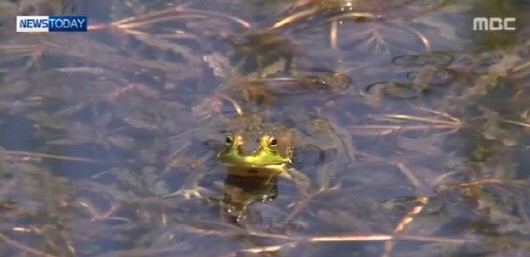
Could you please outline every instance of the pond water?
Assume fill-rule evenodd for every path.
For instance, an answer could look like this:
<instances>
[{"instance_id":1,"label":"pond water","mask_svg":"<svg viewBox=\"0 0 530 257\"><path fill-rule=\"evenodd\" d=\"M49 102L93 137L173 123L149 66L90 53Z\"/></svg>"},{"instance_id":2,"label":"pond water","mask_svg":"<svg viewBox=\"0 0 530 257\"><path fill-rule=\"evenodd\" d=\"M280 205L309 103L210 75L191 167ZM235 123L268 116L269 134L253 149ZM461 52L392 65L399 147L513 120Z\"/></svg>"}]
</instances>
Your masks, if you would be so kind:
<instances>
[{"instance_id":1,"label":"pond water","mask_svg":"<svg viewBox=\"0 0 530 257\"><path fill-rule=\"evenodd\" d=\"M219 0L201 1L135 0L93 1L20 0L0 2L0 256L9 256L381 256L527 256L530 249L530 32L530 1L489 1L409 0L386 1L336 0ZM90 24L86 33L15 33L17 15L87 15ZM289 152L285 169L262 168L267 159L252 155L252 167L219 161L220 151L236 140L245 147L281 149Z\"/></svg>"}]
</instances>

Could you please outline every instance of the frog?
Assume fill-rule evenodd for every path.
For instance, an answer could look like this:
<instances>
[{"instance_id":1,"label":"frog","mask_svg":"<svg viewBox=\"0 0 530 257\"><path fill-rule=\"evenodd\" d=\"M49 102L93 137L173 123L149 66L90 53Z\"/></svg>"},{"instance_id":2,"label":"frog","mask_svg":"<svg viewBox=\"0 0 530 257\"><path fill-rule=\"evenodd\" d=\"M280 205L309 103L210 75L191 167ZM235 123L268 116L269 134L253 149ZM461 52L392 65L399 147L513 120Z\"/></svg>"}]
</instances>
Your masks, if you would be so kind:
<instances>
[{"instance_id":1,"label":"frog","mask_svg":"<svg viewBox=\"0 0 530 257\"><path fill-rule=\"evenodd\" d=\"M345 156L344 160L350 163L355 161L355 150L348 132L338 127L330 120L323 117L309 117L306 112L297 108L286 108L280 112L276 112L271 116L277 120L272 122L271 117L266 117L261 113L248 113L238 116L229 125L223 141L225 145L217 154L217 158L220 164L225 167L230 174L236 174L248 176L262 176L277 175L294 181L303 193L307 190L310 182L306 175L300 170L307 166L315 166L315 170L321 166L333 170L334 160L341 155Z\"/></svg>"},{"instance_id":2,"label":"frog","mask_svg":"<svg viewBox=\"0 0 530 257\"><path fill-rule=\"evenodd\" d=\"M277 196L277 182L280 177L291 179L298 185L308 183L309 179L301 173L297 172L292 168L294 152L294 137L295 131L282 123L268 120L259 113L239 113L227 127L227 133L223 140L224 146L217 154L217 161L227 170L227 177L224 182L223 193L223 199L219 200L222 210L221 215L224 219L233 218L237 224L241 224L245 222L248 208L255 202L270 202Z\"/></svg>"},{"instance_id":3,"label":"frog","mask_svg":"<svg viewBox=\"0 0 530 257\"><path fill-rule=\"evenodd\" d=\"M197 170L190 173L181 189L175 192L164 195L164 199L175 196L182 196L188 199L194 197L201 198L201 189L199 185L203 177L209 174L228 173L229 175L261 177L278 176L288 178L292 178L289 167L292 162L294 147L294 141L293 130L278 122L269 122L260 114L251 112L247 113L238 112L237 114L218 119L209 123L212 128L196 130L194 137L208 144L208 154L202 157L204 163L216 163L220 165L213 165L206 170ZM168 167L168 172L172 168ZM179 150L178 153L184 150Z\"/></svg>"},{"instance_id":4,"label":"frog","mask_svg":"<svg viewBox=\"0 0 530 257\"><path fill-rule=\"evenodd\" d=\"M292 162L294 147L294 138L293 131L289 129L280 123L270 123L264 122L259 114L247 114L243 116L237 116L233 123L231 123L228 129L231 133L226 135L224 139L225 146L217 155L219 162L228 169L230 173L234 174L251 175L266 175L273 174L284 175L287 168Z\"/></svg>"},{"instance_id":5,"label":"frog","mask_svg":"<svg viewBox=\"0 0 530 257\"><path fill-rule=\"evenodd\" d=\"M297 197L310 197L312 192L336 185L333 174L344 159L338 155L349 155L353 150L350 142L345 139L345 133L338 128L333 121L325 117L325 113L312 113L295 106L284 107L280 110L270 110L241 105L234 98L226 98L233 106L232 113L224 113L222 117L216 119L200 130L194 130L194 136L202 141L216 138L208 153L203 156L211 166L206 169L191 171L183 186L176 192L164 196L164 198L173 196L196 197L219 206L220 218L243 226L251 206L258 202L267 203L275 199L278 194L278 180L293 185L297 188ZM220 175L226 177L222 187L217 183L202 183L201 181L211 181ZM216 185L216 187L201 187L200 184ZM208 175L208 180L202 179ZM208 191L208 195L201 194ZM221 190L222 194L217 193Z\"/></svg>"},{"instance_id":6,"label":"frog","mask_svg":"<svg viewBox=\"0 0 530 257\"><path fill-rule=\"evenodd\" d=\"M258 201L265 202L271 201L277 193L276 181L281 177L291 181L297 188L302 197L310 195L310 188L312 182L307 174L317 178L317 190L328 187L331 182L323 180L332 178L338 162L336 157L340 154L350 155L353 150L347 144L352 142L344 142L342 132L334 126L332 122L323 118L307 118L300 109L295 109L298 116L290 112L276 112L272 116L277 118L285 116L284 120L274 121L260 113L247 113L237 116L227 127L227 133L223 140L224 146L217 154L218 163L227 169L228 176L224 186L224 197L221 202L225 213L229 216L235 217L238 223L244 220L249 206Z\"/></svg>"}]
</instances>

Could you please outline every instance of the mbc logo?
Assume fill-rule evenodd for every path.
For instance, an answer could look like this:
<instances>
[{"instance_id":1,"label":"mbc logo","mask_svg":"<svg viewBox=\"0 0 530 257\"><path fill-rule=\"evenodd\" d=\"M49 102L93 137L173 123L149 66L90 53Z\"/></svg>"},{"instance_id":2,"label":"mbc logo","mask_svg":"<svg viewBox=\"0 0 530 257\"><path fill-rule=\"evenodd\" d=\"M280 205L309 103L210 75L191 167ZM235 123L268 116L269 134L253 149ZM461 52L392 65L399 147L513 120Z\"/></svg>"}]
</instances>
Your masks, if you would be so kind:
<instances>
[{"instance_id":1,"label":"mbc logo","mask_svg":"<svg viewBox=\"0 0 530 257\"><path fill-rule=\"evenodd\" d=\"M473 18L473 31L496 31L507 30L511 31L515 30L515 26L514 24L516 20L515 17L499 18L501 17L489 17L491 18L483 17L477 17Z\"/></svg>"}]
</instances>

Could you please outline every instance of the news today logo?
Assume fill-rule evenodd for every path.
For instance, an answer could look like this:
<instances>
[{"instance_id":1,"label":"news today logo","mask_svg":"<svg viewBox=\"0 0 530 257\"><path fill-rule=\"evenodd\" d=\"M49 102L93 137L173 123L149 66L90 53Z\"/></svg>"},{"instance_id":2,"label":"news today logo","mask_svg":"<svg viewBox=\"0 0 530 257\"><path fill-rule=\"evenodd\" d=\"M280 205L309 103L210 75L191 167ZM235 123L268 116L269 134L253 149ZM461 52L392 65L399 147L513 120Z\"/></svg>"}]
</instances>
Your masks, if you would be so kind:
<instances>
[{"instance_id":1,"label":"news today logo","mask_svg":"<svg viewBox=\"0 0 530 257\"><path fill-rule=\"evenodd\" d=\"M19 32L86 32L88 27L88 18L85 16L17 16L16 20L16 31Z\"/></svg>"}]
</instances>

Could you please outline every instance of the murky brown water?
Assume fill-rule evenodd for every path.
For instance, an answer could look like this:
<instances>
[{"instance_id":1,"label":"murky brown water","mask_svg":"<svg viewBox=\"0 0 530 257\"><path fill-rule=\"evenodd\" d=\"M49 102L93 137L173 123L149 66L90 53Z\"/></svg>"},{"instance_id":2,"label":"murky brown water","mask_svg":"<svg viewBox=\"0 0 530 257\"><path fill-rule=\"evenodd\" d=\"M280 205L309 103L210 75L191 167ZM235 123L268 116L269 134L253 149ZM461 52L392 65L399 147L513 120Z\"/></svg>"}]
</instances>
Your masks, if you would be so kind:
<instances>
[{"instance_id":1,"label":"murky brown water","mask_svg":"<svg viewBox=\"0 0 530 257\"><path fill-rule=\"evenodd\" d=\"M50 1L1 1L0 7L0 256L376 256L527 256L529 249L530 219L529 184L530 170L530 30L528 1L350 1L344 0L256 1ZM259 113L265 121L283 125L296 132L292 177L230 176L215 158L238 113ZM32 34L15 32L15 15L87 14L90 25L88 33L58 33ZM515 17L515 31L473 31L473 17Z\"/></svg>"}]
</instances>

